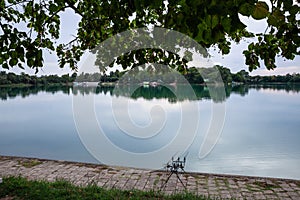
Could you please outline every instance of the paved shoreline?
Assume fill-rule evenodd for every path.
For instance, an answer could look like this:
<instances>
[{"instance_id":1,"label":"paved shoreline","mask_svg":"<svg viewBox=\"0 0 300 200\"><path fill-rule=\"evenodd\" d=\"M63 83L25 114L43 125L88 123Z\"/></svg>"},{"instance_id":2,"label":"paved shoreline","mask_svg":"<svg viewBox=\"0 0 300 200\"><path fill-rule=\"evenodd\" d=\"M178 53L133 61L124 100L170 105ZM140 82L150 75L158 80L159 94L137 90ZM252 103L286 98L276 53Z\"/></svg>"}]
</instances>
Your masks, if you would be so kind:
<instances>
[{"instance_id":1,"label":"paved shoreline","mask_svg":"<svg viewBox=\"0 0 300 200\"><path fill-rule=\"evenodd\" d=\"M166 180L169 172L121 167L117 167L102 165L40 159L4 156L0 156L0 177L15 176L21 176L31 180L39 180L54 181L58 179L64 179L76 185L83 186L90 184L95 184L101 187L108 188L116 188L124 190L129 190L133 189L146 191L153 190L159 191ZM225 199L233 198L238 199L300 199L300 180L255 177L228 175L197 173L190 173L186 172L179 175L186 187L188 191L196 194ZM177 178L176 175L172 175L170 179L162 190L165 194L170 194L187 191Z\"/></svg>"}]
</instances>

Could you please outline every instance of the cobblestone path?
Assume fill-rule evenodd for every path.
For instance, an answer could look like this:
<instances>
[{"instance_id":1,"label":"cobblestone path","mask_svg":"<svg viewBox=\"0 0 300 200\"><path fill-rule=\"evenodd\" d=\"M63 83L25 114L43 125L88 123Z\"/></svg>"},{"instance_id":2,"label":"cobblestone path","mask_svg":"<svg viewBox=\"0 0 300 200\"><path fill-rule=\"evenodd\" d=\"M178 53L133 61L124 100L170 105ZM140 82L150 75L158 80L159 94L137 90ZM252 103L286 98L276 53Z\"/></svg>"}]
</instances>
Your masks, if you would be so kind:
<instances>
[{"instance_id":1,"label":"cobblestone path","mask_svg":"<svg viewBox=\"0 0 300 200\"><path fill-rule=\"evenodd\" d=\"M185 191L185 187L180 182L174 174L163 189L160 188L165 182L169 174L164 171L157 171L120 167L114 167L102 165L80 163L60 161L14 157L0 156L0 177L13 176L21 176L31 180L39 180L54 181L59 179L63 179L71 182L76 185L83 186L90 184L95 184L101 187L108 188L116 188L124 190L129 190L133 189L142 190L161 190L168 194L176 193ZM192 173L183 173L179 175L189 192L217 198L226 199L291 199L300 200L300 180L292 180L268 178L223 175Z\"/></svg>"}]
</instances>

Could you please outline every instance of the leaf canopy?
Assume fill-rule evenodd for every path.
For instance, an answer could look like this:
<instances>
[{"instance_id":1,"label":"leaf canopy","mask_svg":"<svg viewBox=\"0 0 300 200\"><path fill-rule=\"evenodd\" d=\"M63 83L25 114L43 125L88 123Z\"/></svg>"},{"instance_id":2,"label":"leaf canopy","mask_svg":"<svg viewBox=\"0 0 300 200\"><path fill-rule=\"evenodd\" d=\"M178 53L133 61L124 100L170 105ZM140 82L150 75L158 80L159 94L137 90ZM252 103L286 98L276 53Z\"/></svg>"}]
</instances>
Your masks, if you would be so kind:
<instances>
[{"instance_id":1,"label":"leaf canopy","mask_svg":"<svg viewBox=\"0 0 300 200\"><path fill-rule=\"evenodd\" d=\"M17 66L21 67L25 65L38 71L43 65L44 56L42 50L48 50L57 54L60 67L67 65L72 69L76 70L78 62L84 51L93 49L99 44L110 37L125 30L146 27L150 25L176 30L189 36L206 48L216 45L224 55L230 53L231 42L238 42L244 38L258 37L258 41L250 44L244 53L249 70L253 70L260 66L259 60L263 60L267 69L276 68L275 61L276 56L281 56L286 59L293 59L300 54L299 47L300 43L299 30L299 3L292 0L271 0L270 7L266 2L255 0L171 0L78 0L43 0L39 1L27 0L2 0L0 4L0 43L2 44L0 58L0 65L7 69ZM133 67L136 59L144 62L157 61L164 63L169 63L173 61L174 65L184 65L184 61L172 54L151 49L145 49L117 58L116 62L121 63L124 68ZM71 9L81 17L76 34L69 43L59 43L61 20L60 14L66 11L66 9ZM268 29L261 33L252 33L248 31L246 25L241 22L239 15L251 17L256 20L267 19ZM150 57L155 53L158 57Z\"/></svg>"}]
</instances>

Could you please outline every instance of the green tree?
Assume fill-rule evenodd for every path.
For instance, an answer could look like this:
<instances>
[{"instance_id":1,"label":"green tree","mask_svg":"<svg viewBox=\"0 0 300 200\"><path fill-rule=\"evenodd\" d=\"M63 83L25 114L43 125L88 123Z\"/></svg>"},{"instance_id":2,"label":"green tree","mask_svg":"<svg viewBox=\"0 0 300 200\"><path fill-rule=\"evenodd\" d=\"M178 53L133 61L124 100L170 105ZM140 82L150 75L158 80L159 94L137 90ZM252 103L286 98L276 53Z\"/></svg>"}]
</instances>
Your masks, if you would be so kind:
<instances>
[{"instance_id":1,"label":"green tree","mask_svg":"<svg viewBox=\"0 0 300 200\"><path fill-rule=\"evenodd\" d=\"M232 82L232 75L230 69L227 68L219 65L214 66L217 67L217 68L220 73L224 83L228 84Z\"/></svg>"},{"instance_id":2,"label":"green tree","mask_svg":"<svg viewBox=\"0 0 300 200\"><path fill-rule=\"evenodd\" d=\"M7 79L7 75L5 71L1 71L0 74L0 85L4 85L9 84L8 80Z\"/></svg>"},{"instance_id":3,"label":"green tree","mask_svg":"<svg viewBox=\"0 0 300 200\"><path fill-rule=\"evenodd\" d=\"M238 72L237 73L232 75L233 81L236 82L246 83L247 82L250 80L250 77L248 72L244 70L242 70ZM258 76L257 78L259 78Z\"/></svg>"},{"instance_id":4,"label":"green tree","mask_svg":"<svg viewBox=\"0 0 300 200\"><path fill-rule=\"evenodd\" d=\"M7 74L7 79L10 83L15 84L19 82L18 77L17 75L11 72Z\"/></svg>"},{"instance_id":5,"label":"green tree","mask_svg":"<svg viewBox=\"0 0 300 200\"><path fill-rule=\"evenodd\" d=\"M178 31L191 37L204 47L217 46L223 54L228 54L232 43L248 37L257 37L257 41L250 44L244 52L250 71L260 66L259 59L263 60L265 66L269 69L275 68L275 57L279 55L287 59L291 59L300 54L299 47L300 42L299 33L299 18L295 17L299 14L299 4L290 0L271 0L271 8L264 2L256 0L184 0L151 0L82 0L78 1L72 0L43 0L39 1L29 0L1 0L0 5L0 26L1 32L0 41L2 45L0 57L0 65L7 69L17 65L22 69L25 62L28 67L38 70L43 64L43 49L56 52L59 59L60 67L64 67L67 63L71 69L76 69L77 63L85 50L94 48L101 42L115 34L126 30L141 27L145 27L151 24L158 27L162 27ZM185 62L173 55L167 56L164 52L155 50L158 54L152 58L154 49L147 49L142 51L133 52L129 57L121 57L116 60L125 68L132 66L135 60L148 61L155 61L160 58L169 64L175 63L179 71L184 70ZM73 40L67 43L57 44L60 34L61 14L67 9L71 9L81 17L76 34ZM267 19L268 29L259 33L253 33L246 31L246 25L240 21L239 14L251 17L256 20ZM24 30L23 25L27 26Z\"/></svg>"},{"instance_id":6,"label":"green tree","mask_svg":"<svg viewBox=\"0 0 300 200\"><path fill-rule=\"evenodd\" d=\"M70 78L70 81L73 82L76 80L77 74L78 73L73 73Z\"/></svg>"},{"instance_id":7,"label":"green tree","mask_svg":"<svg viewBox=\"0 0 300 200\"><path fill-rule=\"evenodd\" d=\"M24 73L23 71L20 75L20 82L25 84L29 84L30 82L30 76L29 75Z\"/></svg>"},{"instance_id":8,"label":"green tree","mask_svg":"<svg viewBox=\"0 0 300 200\"><path fill-rule=\"evenodd\" d=\"M62 82L67 83L69 83L71 80L69 74L64 74L63 76L62 74L61 80L62 78Z\"/></svg>"},{"instance_id":9,"label":"green tree","mask_svg":"<svg viewBox=\"0 0 300 200\"><path fill-rule=\"evenodd\" d=\"M198 69L194 67L190 67L192 68L188 68L186 75L185 73L185 78L190 82L188 83L200 84L204 83L204 81Z\"/></svg>"}]
</instances>

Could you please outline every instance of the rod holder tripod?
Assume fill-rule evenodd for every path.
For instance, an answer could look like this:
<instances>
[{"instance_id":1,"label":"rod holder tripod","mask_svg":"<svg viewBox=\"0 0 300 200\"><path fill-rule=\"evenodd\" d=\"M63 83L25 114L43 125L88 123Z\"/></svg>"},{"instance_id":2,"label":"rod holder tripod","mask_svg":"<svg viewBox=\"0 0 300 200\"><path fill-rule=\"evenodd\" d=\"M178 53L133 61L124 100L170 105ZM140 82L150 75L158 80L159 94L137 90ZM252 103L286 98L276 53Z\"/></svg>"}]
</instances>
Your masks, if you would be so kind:
<instances>
[{"instance_id":1,"label":"rod holder tripod","mask_svg":"<svg viewBox=\"0 0 300 200\"><path fill-rule=\"evenodd\" d=\"M167 171L169 171L170 172L166 180L162 186L161 185L161 190L164 189L169 180L174 173L177 177L177 178L181 183L185 189L187 189L180 177L179 175L179 171L184 172L185 172L184 169L186 161L186 157L182 158L184 159L182 160L181 161L179 156L178 159L174 160L172 156L172 161L171 163L167 163L166 167Z\"/></svg>"}]
</instances>

